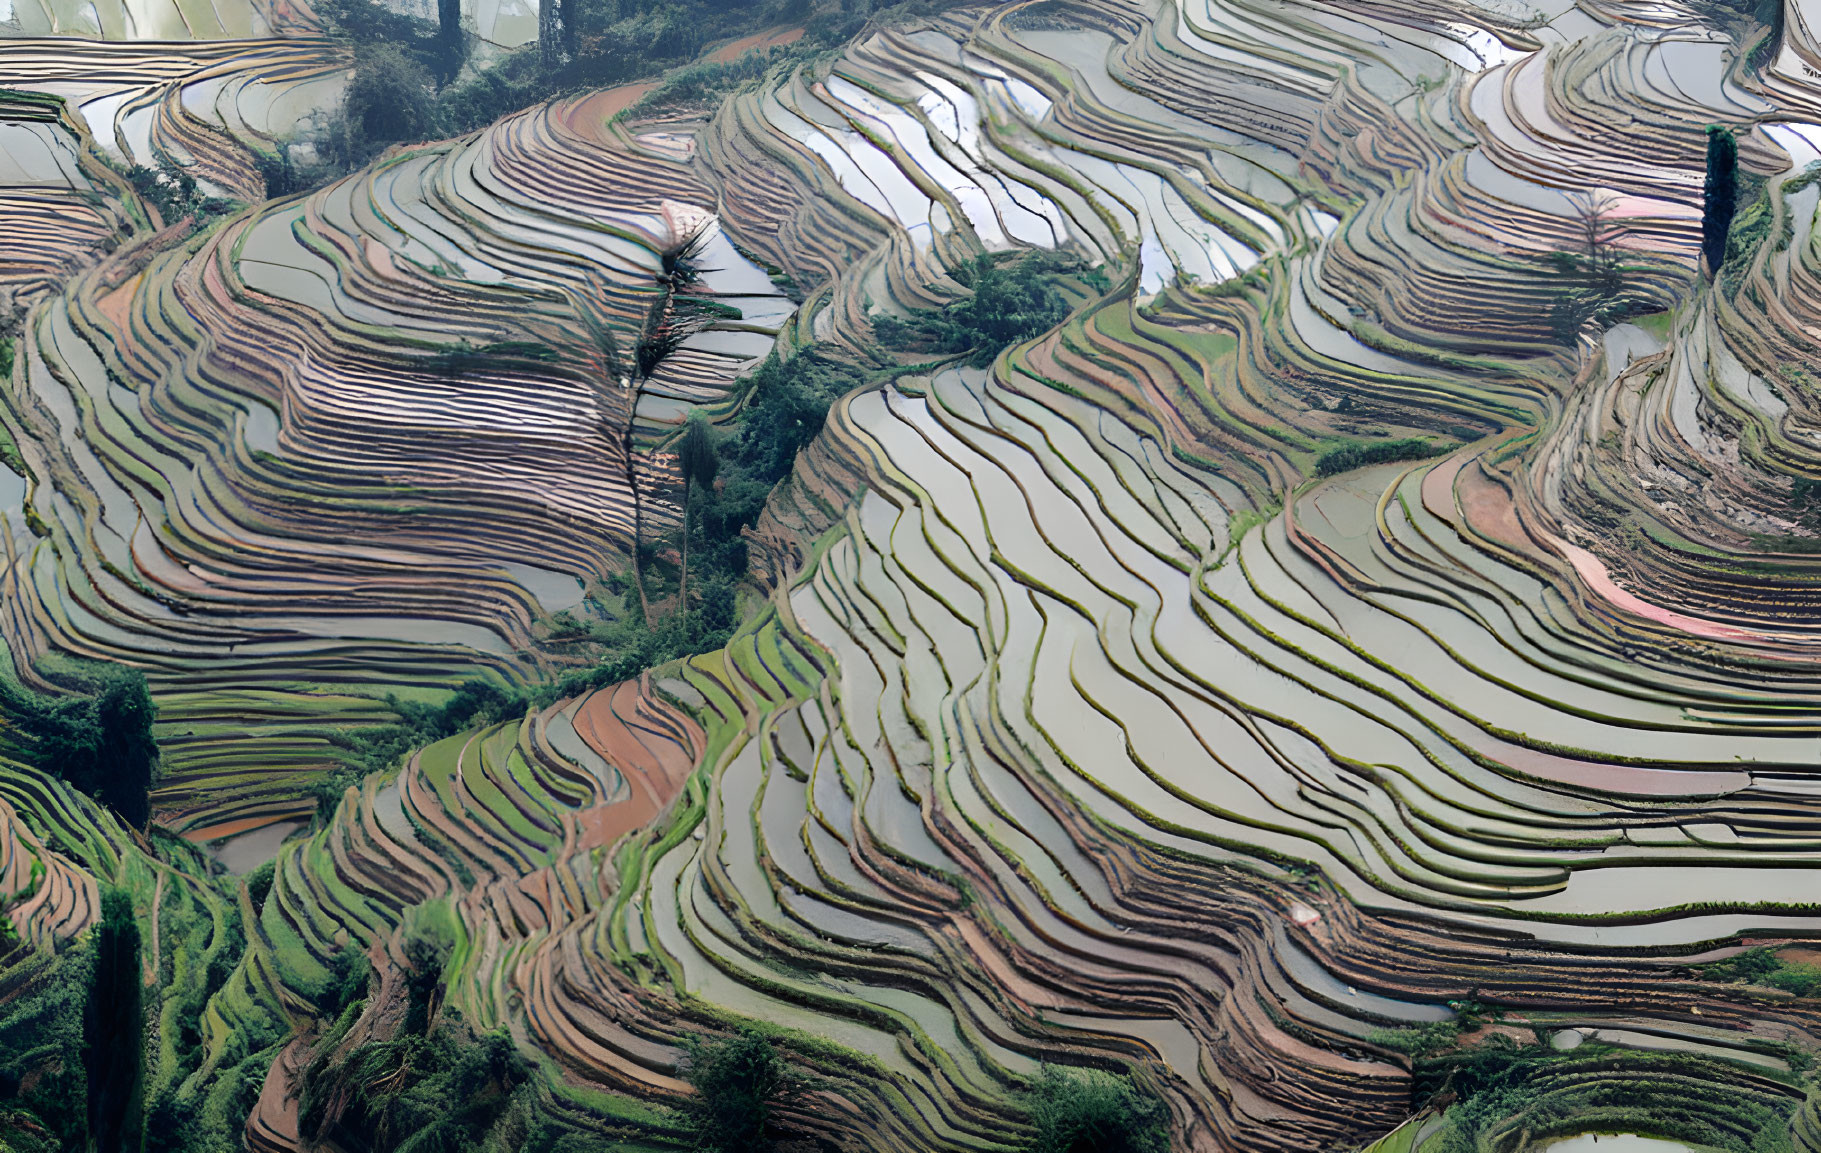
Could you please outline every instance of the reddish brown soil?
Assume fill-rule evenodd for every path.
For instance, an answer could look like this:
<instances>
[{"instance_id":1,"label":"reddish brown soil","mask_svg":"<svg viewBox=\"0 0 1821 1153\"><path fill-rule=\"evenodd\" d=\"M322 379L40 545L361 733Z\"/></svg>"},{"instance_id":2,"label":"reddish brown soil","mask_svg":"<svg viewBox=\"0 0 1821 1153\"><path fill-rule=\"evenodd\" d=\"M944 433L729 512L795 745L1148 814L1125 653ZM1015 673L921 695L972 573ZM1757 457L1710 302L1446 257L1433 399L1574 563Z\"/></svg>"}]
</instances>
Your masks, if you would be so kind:
<instances>
[{"instance_id":1,"label":"reddish brown soil","mask_svg":"<svg viewBox=\"0 0 1821 1153\"><path fill-rule=\"evenodd\" d=\"M730 42L713 50L703 58L706 63L731 63L748 51L792 44L801 39L805 31L802 26L760 32Z\"/></svg>"},{"instance_id":2,"label":"reddish brown soil","mask_svg":"<svg viewBox=\"0 0 1821 1153\"><path fill-rule=\"evenodd\" d=\"M295 819L284 814L267 814L185 831L181 834L183 838L197 844L205 844L255 830L283 820Z\"/></svg>"},{"instance_id":3,"label":"reddish brown soil","mask_svg":"<svg viewBox=\"0 0 1821 1153\"><path fill-rule=\"evenodd\" d=\"M581 134L593 136L615 116L629 108L657 87L655 81L624 85L599 91L558 108L555 113L567 126Z\"/></svg>"}]
</instances>

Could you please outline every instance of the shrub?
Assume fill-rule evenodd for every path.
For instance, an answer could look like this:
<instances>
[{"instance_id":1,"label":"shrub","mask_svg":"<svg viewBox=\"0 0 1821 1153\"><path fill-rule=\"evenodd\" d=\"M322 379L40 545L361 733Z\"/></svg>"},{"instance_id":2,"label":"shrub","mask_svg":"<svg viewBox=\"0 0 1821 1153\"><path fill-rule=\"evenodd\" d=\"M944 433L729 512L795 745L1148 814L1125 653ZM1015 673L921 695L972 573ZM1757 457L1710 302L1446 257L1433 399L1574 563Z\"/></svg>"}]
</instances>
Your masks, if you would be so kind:
<instances>
[{"instance_id":1,"label":"shrub","mask_svg":"<svg viewBox=\"0 0 1821 1153\"><path fill-rule=\"evenodd\" d=\"M1094 1070L1061 1069L1045 1065L1029 1101L1029 1115L1035 1130L1026 1153L1166 1153L1169 1148L1168 1114L1161 1100L1136 1088L1129 1078Z\"/></svg>"},{"instance_id":2,"label":"shrub","mask_svg":"<svg viewBox=\"0 0 1821 1153\"><path fill-rule=\"evenodd\" d=\"M1708 979L1725 982L1760 982L1781 967L1777 957L1768 948L1757 947L1746 950L1727 958L1701 966L1701 970Z\"/></svg>"},{"instance_id":3,"label":"shrub","mask_svg":"<svg viewBox=\"0 0 1821 1153\"><path fill-rule=\"evenodd\" d=\"M1799 476L1792 479L1791 504L1798 509L1807 510L1821 509L1821 480Z\"/></svg>"},{"instance_id":4,"label":"shrub","mask_svg":"<svg viewBox=\"0 0 1821 1153\"><path fill-rule=\"evenodd\" d=\"M446 83L460 70L466 54L466 43L460 25L459 6L449 0L438 0L438 19L433 21L398 12L375 0L318 0L317 9L335 29L355 44L367 48L385 45L395 48L427 73Z\"/></svg>"},{"instance_id":5,"label":"shrub","mask_svg":"<svg viewBox=\"0 0 1821 1153\"><path fill-rule=\"evenodd\" d=\"M755 481L768 487L787 476L797 455L823 428L832 401L864 383L858 373L843 364L821 357L807 348L786 361L774 355L751 375L751 401L742 414L738 434L722 445L721 452Z\"/></svg>"},{"instance_id":6,"label":"shrub","mask_svg":"<svg viewBox=\"0 0 1821 1153\"><path fill-rule=\"evenodd\" d=\"M1428 1056L1449 1048L1457 1041L1461 1030L1460 1022L1455 1018L1412 1027L1373 1030L1368 1039L1376 1044L1410 1056Z\"/></svg>"},{"instance_id":7,"label":"shrub","mask_svg":"<svg viewBox=\"0 0 1821 1153\"><path fill-rule=\"evenodd\" d=\"M181 168L173 166L154 168L135 166L126 171L127 179L142 200L156 207L163 222L168 225L185 216L205 217L228 210L231 206L228 201L204 195L193 177Z\"/></svg>"},{"instance_id":8,"label":"shrub","mask_svg":"<svg viewBox=\"0 0 1821 1153\"><path fill-rule=\"evenodd\" d=\"M1789 992L1798 997L1812 997L1821 992L1821 965L1786 963L1777 971L1769 975L1764 981L1771 986Z\"/></svg>"},{"instance_id":9,"label":"shrub","mask_svg":"<svg viewBox=\"0 0 1821 1153\"><path fill-rule=\"evenodd\" d=\"M345 109L348 132L355 143L352 149L425 138L434 134L436 126L432 77L427 69L394 44L381 43L364 46L357 54L354 76L347 91Z\"/></svg>"},{"instance_id":10,"label":"shrub","mask_svg":"<svg viewBox=\"0 0 1821 1153\"><path fill-rule=\"evenodd\" d=\"M750 1029L727 1039L709 1042L689 1037L682 1074L697 1091L683 1106L683 1113L701 1149L709 1153L760 1153L773 1147L778 1129L774 1116L775 1105L791 1090L793 1076L766 1036Z\"/></svg>"},{"instance_id":11,"label":"shrub","mask_svg":"<svg viewBox=\"0 0 1821 1153\"><path fill-rule=\"evenodd\" d=\"M300 1118L306 1132L313 1132L347 1149L408 1150L429 1153L521 1147L505 1133L517 1102L521 1111L531 1111L523 1097L532 1072L504 1030L477 1036L457 1019L438 1024L428 1035L410 1034L360 1044L340 1062L313 1064L306 1073Z\"/></svg>"},{"instance_id":12,"label":"shrub","mask_svg":"<svg viewBox=\"0 0 1821 1153\"><path fill-rule=\"evenodd\" d=\"M364 953L356 946L350 943L342 948L331 960L328 966L330 974L319 995L319 1002L324 1019L332 1021L339 1019L348 1007L367 996L371 967ZM409 987L414 998L418 991L415 979ZM440 962L436 972L440 978Z\"/></svg>"},{"instance_id":13,"label":"shrub","mask_svg":"<svg viewBox=\"0 0 1821 1153\"><path fill-rule=\"evenodd\" d=\"M1707 979L1726 982L1758 984L1787 991L1798 997L1810 997L1821 994L1821 966L1784 960L1768 948L1758 947L1745 950L1731 957L1700 966L1700 971Z\"/></svg>"},{"instance_id":14,"label":"shrub","mask_svg":"<svg viewBox=\"0 0 1821 1153\"><path fill-rule=\"evenodd\" d=\"M276 861L266 861L247 874L245 879L251 904L255 912L262 910L275 878Z\"/></svg>"},{"instance_id":15,"label":"shrub","mask_svg":"<svg viewBox=\"0 0 1821 1153\"><path fill-rule=\"evenodd\" d=\"M444 935L431 931L420 931L406 941L404 950L409 969L406 977L407 1005L402 1028L406 1035L427 1033L434 1018L440 997L445 969L452 947ZM361 978L361 989L365 987L364 972ZM350 979L344 975L339 978L345 983Z\"/></svg>"}]
</instances>

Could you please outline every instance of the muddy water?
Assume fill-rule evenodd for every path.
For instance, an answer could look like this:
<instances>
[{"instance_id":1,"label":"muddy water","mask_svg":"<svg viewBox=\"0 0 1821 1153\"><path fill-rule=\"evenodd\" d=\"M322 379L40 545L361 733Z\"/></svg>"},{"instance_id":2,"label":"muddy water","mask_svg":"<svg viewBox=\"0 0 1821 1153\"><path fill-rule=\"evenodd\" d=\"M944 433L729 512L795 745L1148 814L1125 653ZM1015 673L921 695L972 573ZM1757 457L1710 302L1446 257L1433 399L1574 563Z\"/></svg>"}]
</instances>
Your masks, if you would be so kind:
<instances>
[{"instance_id":1,"label":"muddy water","mask_svg":"<svg viewBox=\"0 0 1821 1153\"><path fill-rule=\"evenodd\" d=\"M302 826L301 822L287 821L272 824L223 840L210 850L212 856L231 873L238 876L248 874L261 865L274 859L284 841Z\"/></svg>"}]
</instances>

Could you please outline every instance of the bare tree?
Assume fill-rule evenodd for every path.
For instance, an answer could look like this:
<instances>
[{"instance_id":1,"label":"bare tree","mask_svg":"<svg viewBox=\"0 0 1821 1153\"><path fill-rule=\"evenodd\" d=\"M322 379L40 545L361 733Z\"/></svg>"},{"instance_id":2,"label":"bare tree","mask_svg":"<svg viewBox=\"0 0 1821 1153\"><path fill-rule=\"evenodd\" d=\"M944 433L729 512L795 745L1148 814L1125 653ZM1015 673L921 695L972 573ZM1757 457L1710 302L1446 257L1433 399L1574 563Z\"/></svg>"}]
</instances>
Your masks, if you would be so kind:
<instances>
[{"instance_id":1,"label":"bare tree","mask_svg":"<svg viewBox=\"0 0 1821 1153\"><path fill-rule=\"evenodd\" d=\"M1605 189L1596 189L1591 192L1567 194L1580 251L1560 251L1549 254L1549 262L1564 281L1551 311L1551 327L1558 340L1572 345L1587 322L1610 308L1625 288L1620 242L1628 232L1627 226L1613 217L1618 197Z\"/></svg>"},{"instance_id":2,"label":"bare tree","mask_svg":"<svg viewBox=\"0 0 1821 1153\"><path fill-rule=\"evenodd\" d=\"M1609 295L1616 295L1623 285L1619 242L1628 232L1627 226L1612 217L1618 197L1603 188L1587 193L1572 193L1567 195L1584 249L1585 271L1591 286Z\"/></svg>"},{"instance_id":3,"label":"bare tree","mask_svg":"<svg viewBox=\"0 0 1821 1153\"><path fill-rule=\"evenodd\" d=\"M633 388L631 412L636 412L638 399L646 381L691 336L712 325L714 317L703 307L704 301L693 294L700 284L702 271L698 264L714 225L714 216L667 202L663 211L670 228L670 243L659 253L660 267L655 277L658 287L631 356L630 375L621 379ZM624 433L628 480L631 486L635 513L634 574L646 623L652 623L639 549L643 536L643 502L636 483L632 434L633 421L629 419ZM689 530L689 500L692 479L702 479L688 471L689 461L684 461L684 554L686 559ZM687 564L685 560L679 591L679 607L686 607ZM713 480L710 471L705 482Z\"/></svg>"}]
</instances>

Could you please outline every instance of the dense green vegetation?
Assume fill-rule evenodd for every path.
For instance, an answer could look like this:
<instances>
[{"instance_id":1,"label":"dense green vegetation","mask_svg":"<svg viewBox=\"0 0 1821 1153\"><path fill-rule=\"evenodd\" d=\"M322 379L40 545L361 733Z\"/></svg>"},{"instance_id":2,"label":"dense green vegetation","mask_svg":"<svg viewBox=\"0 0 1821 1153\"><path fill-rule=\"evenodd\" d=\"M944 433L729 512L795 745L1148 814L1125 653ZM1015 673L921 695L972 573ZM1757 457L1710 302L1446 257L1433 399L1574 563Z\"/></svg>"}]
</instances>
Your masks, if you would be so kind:
<instances>
[{"instance_id":1,"label":"dense green vegetation","mask_svg":"<svg viewBox=\"0 0 1821 1153\"><path fill-rule=\"evenodd\" d=\"M749 1029L729 1038L709 1042L695 1036L688 1039L683 1074L696 1092L685 1100L681 1110L698 1148L705 1153L762 1153L773 1148L782 1132L776 1113L777 1107L797 1090L795 1076L764 1034Z\"/></svg>"},{"instance_id":2,"label":"dense green vegetation","mask_svg":"<svg viewBox=\"0 0 1821 1153\"><path fill-rule=\"evenodd\" d=\"M230 206L227 201L204 194L193 177L184 169L174 166L155 168L135 166L126 171L127 179L142 200L156 207L163 222L169 226L184 217L207 217L227 210Z\"/></svg>"},{"instance_id":3,"label":"dense green vegetation","mask_svg":"<svg viewBox=\"0 0 1821 1153\"><path fill-rule=\"evenodd\" d=\"M505 1030L479 1033L442 1002L444 977L452 943L446 907L434 906L407 939L403 1013L362 1016L368 1005L368 970L358 951L346 949L318 1003L324 1019L332 1023L303 1075L300 1126L307 1139L331 1142L350 1153L457 1153L490 1150L536 1153L579 1153L602 1146L552 1115L540 1102L532 1069Z\"/></svg>"},{"instance_id":4,"label":"dense green vegetation","mask_svg":"<svg viewBox=\"0 0 1821 1153\"><path fill-rule=\"evenodd\" d=\"M1034 1131L1026 1153L1166 1153L1169 1148L1168 1113L1162 1102L1133 1083L1132 1079L1101 1071L1044 1066L1029 1100L1029 1115Z\"/></svg>"},{"instance_id":5,"label":"dense green vegetation","mask_svg":"<svg viewBox=\"0 0 1821 1153\"><path fill-rule=\"evenodd\" d=\"M678 594L680 607L688 607L688 582L689 560L696 491L707 491L714 481L719 468L719 459L713 446L708 424L700 412L695 412L688 421L678 451L679 470L684 480L684 517Z\"/></svg>"},{"instance_id":6,"label":"dense green vegetation","mask_svg":"<svg viewBox=\"0 0 1821 1153\"><path fill-rule=\"evenodd\" d=\"M1799 997L1821 996L1821 966L1809 963L1786 961L1769 948L1758 947L1745 950L1729 958L1702 966L1700 972L1710 980L1761 985L1783 990Z\"/></svg>"},{"instance_id":7,"label":"dense green vegetation","mask_svg":"<svg viewBox=\"0 0 1821 1153\"><path fill-rule=\"evenodd\" d=\"M185 842L156 833L157 844L168 862L199 880L198 886L167 884L158 912L158 970L147 1008L148 1029L153 1031L146 1072L146 1153L212 1153L239 1148L239 1132L262 1087L267 1070L289 1031L283 1017L248 1000L244 983L231 988L248 949L238 911L233 879L204 880L210 863ZM233 1018L234 1030L224 1042L205 1044L210 1008Z\"/></svg>"},{"instance_id":8,"label":"dense green vegetation","mask_svg":"<svg viewBox=\"0 0 1821 1153\"><path fill-rule=\"evenodd\" d=\"M332 1140L347 1150L420 1150L440 1153L481 1148L492 1137L492 1148L532 1149L540 1145L513 1143L502 1130L522 1128L531 1110L521 1098L529 1086L530 1069L504 1031L475 1036L453 1013L433 1028L405 1029L396 1037L359 1046L342 1062L316 1070L303 1106L306 1131Z\"/></svg>"},{"instance_id":9,"label":"dense green vegetation","mask_svg":"<svg viewBox=\"0 0 1821 1153\"><path fill-rule=\"evenodd\" d=\"M729 431L717 433L699 418L690 422L677 446L686 483L686 512L679 559L694 567L694 583L686 590L678 573L679 616L686 622L678 639L702 644L712 635L729 633L734 623L734 590L747 573L748 559L743 531L755 522L773 488L788 476L797 455L822 428L832 401L864 382L860 372L843 361L823 357L811 348L784 360L775 355L753 374L749 402ZM655 572L649 563L641 569L648 582ZM668 584L658 584L657 591L668 594Z\"/></svg>"},{"instance_id":10,"label":"dense green vegetation","mask_svg":"<svg viewBox=\"0 0 1821 1153\"><path fill-rule=\"evenodd\" d=\"M1316 461L1316 475L1326 477L1370 465L1424 459L1451 451L1458 446L1424 437L1414 437L1375 442L1347 444L1324 452Z\"/></svg>"},{"instance_id":11,"label":"dense green vegetation","mask_svg":"<svg viewBox=\"0 0 1821 1153\"><path fill-rule=\"evenodd\" d=\"M1733 213L1725 244L1725 256L1714 277L1728 295L1739 292L1751 264L1767 243L1772 241L1771 226L1775 215L1767 182L1764 178L1742 173L1736 180L1736 205L1742 205ZM1803 183L1821 173L1801 176L1785 183L1780 194L1786 198L1798 191ZM1783 234L1777 241L1779 246L1788 244L1790 237L1786 220Z\"/></svg>"},{"instance_id":12,"label":"dense green vegetation","mask_svg":"<svg viewBox=\"0 0 1821 1153\"><path fill-rule=\"evenodd\" d=\"M1412 1057L1433 1055L1453 1046L1460 1036L1462 1025L1458 1019L1451 1018L1418 1026L1374 1029L1367 1037L1372 1043Z\"/></svg>"},{"instance_id":13,"label":"dense green vegetation","mask_svg":"<svg viewBox=\"0 0 1821 1153\"><path fill-rule=\"evenodd\" d=\"M83 1059L84 1013L90 991L95 958L91 950L73 949L60 954L44 954L33 960L31 991L0 1008L0 1138L16 1153L39 1153L84 1147L88 1130L87 1081Z\"/></svg>"},{"instance_id":14,"label":"dense green vegetation","mask_svg":"<svg viewBox=\"0 0 1821 1153\"><path fill-rule=\"evenodd\" d=\"M750 399L738 422L737 432L717 445L727 476L768 488L787 477L798 453L821 431L832 401L864 383L862 374L847 363L823 356L812 346L784 361L775 355L753 374Z\"/></svg>"},{"instance_id":15,"label":"dense green vegetation","mask_svg":"<svg viewBox=\"0 0 1821 1153\"><path fill-rule=\"evenodd\" d=\"M337 143L351 160L358 154L359 142L384 143L433 139L438 121L431 93L433 81L428 69L396 45L384 41L364 46L357 54L357 64L347 92L343 125L348 138Z\"/></svg>"},{"instance_id":16,"label":"dense green vegetation","mask_svg":"<svg viewBox=\"0 0 1821 1153\"><path fill-rule=\"evenodd\" d=\"M143 1072L144 1018L139 929L129 894L111 887L102 893L102 920L90 933L94 959L92 987L84 1018L84 1044L89 1132L92 1144L99 1149L130 1149L137 1146L143 1134Z\"/></svg>"},{"instance_id":17,"label":"dense green vegetation","mask_svg":"<svg viewBox=\"0 0 1821 1153\"><path fill-rule=\"evenodd\" d=\"M425 87L452 80L465 61L468 47L460 29L458 8L452 31L446 23L448 15L439 3L439 19L435 22L405 15L373 0L324 0L314 8L334 30L351 39L360 53L384 48L399 55L422 71ZM356 81L362 76L357 70Z\"/></svg>"},{"instance_id":18,"label":"dense green vegetation","mask_svg":"<svg viewBox=\"0 0 1821 1153\"><path fill-rule=\"evenodd\" d=\"M238 1147L234 1138L263 1079L266 1061L224 1061L216 1101L180 1096L173 1087L198 1068L202 1003L221 988L240 959L240 942L211 941L214 921L193 921L174 903L167 924L171 945L192 950L194 980L175 979L167 951L156 993L145 993L142 941L131 894L121 888L103 887L100 918L84 944L27 958L16 976L29 979L29 990L0 1006L0 1147L16 1153L72 1153L83 1150L203 1151ZM165 1087L152 1085L159 1051L175 1055ZM173 1031L166 1044L147 1045L148 1025L154 1021Z\"/></svg>"},{"instance_id":19,"label":"dense green vegetation","mask_svg":"<svg viewBox=\"0 0 1821 1153\"><path fill-rule=\"evenodd\" d=\"M971 364L987 365L1003 348L1043 333L1061 323L1068 315L1069 301L1058 288L1057 279L1067 272L1086 272L1066 257L1029 252L1010 265L985 253L954 271L954 277L971 291L944 309L916 313L904 321L886 314L873 318L877 338L887 346L926 354L965 355Z\"/></svg>"},{"instance_id":20,"label":"dense green vegetation","mask_svg":"<svg viewBox=\"0 0 1821 1153\"><path fill-rule=\"evenodd\" d=\"M97 662L65 663L48 674L70 693L53 697L31 692L10 679L0 680L0 751L63 780L113 809L127 824L143 829L150 815L149 790L156 776L159 754L151 729L157 714L142 673L122 666Z\"/></svg>"}]
</instances>

